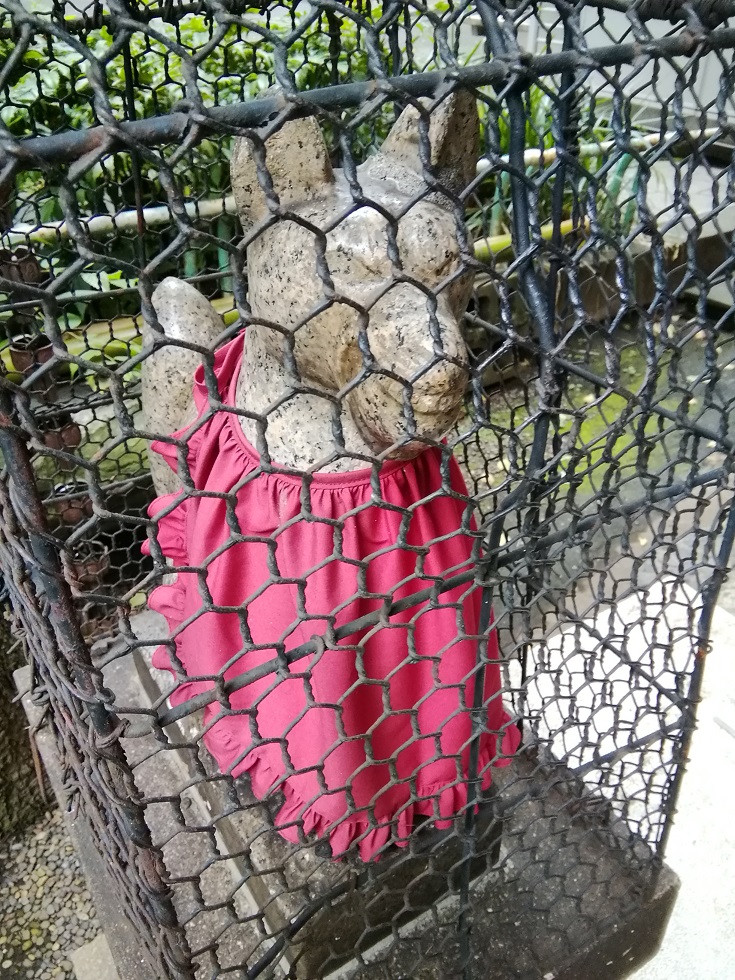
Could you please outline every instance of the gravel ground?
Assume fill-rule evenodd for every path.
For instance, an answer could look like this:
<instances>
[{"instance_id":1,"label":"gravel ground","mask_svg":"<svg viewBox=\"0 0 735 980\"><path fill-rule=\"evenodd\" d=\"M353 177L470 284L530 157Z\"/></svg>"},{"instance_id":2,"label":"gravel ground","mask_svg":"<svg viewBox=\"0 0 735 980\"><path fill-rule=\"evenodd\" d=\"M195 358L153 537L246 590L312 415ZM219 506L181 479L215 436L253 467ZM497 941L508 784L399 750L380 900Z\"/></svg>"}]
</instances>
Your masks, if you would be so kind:
<instances>
[{"instance_id":1,"label":"gravel ground","mask_svg":"<svg viewBox=\"0 0 735 980\"><path fill-rule=\"evenodd\" d=\"M61 812L54 809L20 836L0 844L0 980L50 980L54 978L73 980L74 974L69 954L96 936L100 929L71 841L65 831Z\"/></svg>"}]
</instances>

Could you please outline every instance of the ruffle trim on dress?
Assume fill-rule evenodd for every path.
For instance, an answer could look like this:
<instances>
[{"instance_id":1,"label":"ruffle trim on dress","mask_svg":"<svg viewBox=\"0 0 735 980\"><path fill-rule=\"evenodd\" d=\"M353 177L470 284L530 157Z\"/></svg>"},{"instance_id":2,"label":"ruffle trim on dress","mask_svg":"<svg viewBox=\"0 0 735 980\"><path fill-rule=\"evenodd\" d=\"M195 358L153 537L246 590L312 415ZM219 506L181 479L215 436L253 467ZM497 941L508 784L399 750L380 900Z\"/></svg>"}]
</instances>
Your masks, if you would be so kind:
<instances>
[{"instance_id":1,"label":"ruffle trim on dress","mask_svg":"<svg viewBox=\"0 0 735 980\"><path fill-rule=\"evenodd\" d=\"M148 507L148 515L154 520L157 527L157 540L164 556L171 559L175 565L186 564L188 559L186 533L188 510L191 498L185 498L180 491L156 498ZM147 539L141 546L142 552L147 555L151 554L151 542ZM161 512L168 510L163 516L158 516Z\"/></svg>"},{"instance_id":2,"label":"ruffle trim on dress","mask_svg":"<svg viewBox=\"0 0 735 980\"><path fill-rule=\"evenodd\" d=\"M186 523L188 501L182 498L180 493L173 493L155 499L148 508L148 515L153 518L180 499L180 503L157 521L157 540L163 555L173 561L172 574L178 566L187 564ZM148 595L148 607L165 618L169 634L177 629L185 617L186 585L182 578L181 573L177 573L175 582L158 586ZM176 678L176 672L172 666L167 646L159 646L153 654L152 665L158 669L169 670ZM177 705L198 693L193 689L198 685L185 682L179 684L170 695L171 704ZM151 541L145 541L140 548L144 554L151 555ZM179 641L175 639L177 657L181 663Z\"/></svg>"},{"instance_id":3,"label":"ruffle trim on dress","mask_svg":"<svg viewBox=\"0 0 735 980\"><path fill-rule=\"evenodd\" d=\"M335 818L320 811L318 802L310 803L295 790L290 777L274 769L268 760L269 747L252 747L242 760L243 748L220 722L215 721L204 735L204 742L223 772L230 772L233 777L247 772L255 796L262 802L277 788L285 795L285 802L275 817L275 829L286 839L295 844L301 841L300 830L305 837L328 838L334 859L343 856L357 844L361 860L367 862L380 858L389 842L400 847L407 847L417 817L440 815L433 823L437 830L448 829L467 801L467 786L463 783L432 783L419 789L421 800L403 805L397 819L377 825L363 812ZM492 769L508 766L520 743L520 733L504 711L500 753L496 751L497 736L488 732L486 746L480 751L478 771L482 773L482 790L490 787ZM184 588L175 584L159 587L150 597L149 606L165 617L170 630L175 630L183 620ZM173 707L212 687L210 681L180 682L168 697ZM154 653L153 666L176 674L166 648L161 646ZM219 706L215 703L207 710L212 722Z\"/></svg>"},{"instance_id":4,"label":"ruffle trim on dress","mask_svg":"<svg viewBox=\"0 0 735 980\"><path fill-rule=\"evenodd\" d=\"M230 768L222 765L226 758L233 759L242 756L242 748L236 745L228 732L219 730L216 723L204 736L205 743L223 771L228 771L234 777L247 772L253 794L262 802L276 789L283 793L285 801L274 818L274 829L287 840L297 845L305 838L329 839L333 859L342 859L357 846L361 861L368 862L381 859L389 845L407 848L418 816L435 817L432 824L436 830L450 829L454 820L467 804L467 783L432 783L419 789L421 798L415 802L402 804L396 818L381 821L371 820L363 811L335 818L320 812L318 802L309 803L294 789L290 777L275 771L266 758L267 749L252 748L246 757ZM508 715L504 712L501 753L495 750L495 735L486 736L491 743L480 752L478 771L482 773L482 790L488 789L492 782L491 769L507 767L520 742L520 734Z\"/></svg>"}]
</instances>

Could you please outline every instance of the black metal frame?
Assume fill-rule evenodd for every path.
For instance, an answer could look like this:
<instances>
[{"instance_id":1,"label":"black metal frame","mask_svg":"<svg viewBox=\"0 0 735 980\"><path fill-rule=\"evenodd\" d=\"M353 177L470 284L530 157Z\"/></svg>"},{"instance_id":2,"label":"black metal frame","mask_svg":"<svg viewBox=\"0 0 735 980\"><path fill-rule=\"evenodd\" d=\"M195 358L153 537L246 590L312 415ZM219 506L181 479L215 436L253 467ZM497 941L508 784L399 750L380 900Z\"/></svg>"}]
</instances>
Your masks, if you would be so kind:
<instances>
[{"instance_id":1,"label":"black metal frame","mask_svg":"<svg viewBox=\"0 0 735 980\"><path fill-rule=\"evenodd\" d=\"M636 519L691 500L702 513L711 502L718 511L703 531L702 551L672 573L679 582L702 575L695 654L673 690L648 666L601 638L600 644L680 712L673 723L659 710L656 729L577 766L541 753L537 767L494 800L497 822L556 791L599 775L602 783L625 756L641 761L646 751L660 752L666 787L649 807L664 814L661 833L633 836L637 861L655 874L660 870L695 722L712 616L733 547L731 401L713 395L727 338L704 314L711 276L699 269L696 233L687 238L687 275L699 287L697 327L707 335L702 374L708 385L705 410L690 415L687 399L673 407L655 386L665 368L678 392L683 383L666 356L680 357L690 338L655 341L655 318L669 325L684 288L669 286L664 236L648 206L646 180L654 161L633 146L625 81L605 69L667 65L682 56L696 66L709 53L735 51L733 1L596 0L586 6L626 15L631 41L588 48L580 19L584 8L558 0L553 3L563 37L560 51L529 55L519 49L515 30L533 6L523 2L509 11L496 0L462 1L437 14L428 4L387 2L378 15L360 3L317 2L304 22L280 32L266 19L275 4L216 2L141 7L112 0L89 15L67 17L61 3L49 14L29 13L18 0L1 0L0 38L16 45L0 71L0 89L7 99L35 34L47 39L49 64L58 42L73 48L86 63L98 126L20 137L0 126L0 203L22 173L43 174L37 200L56 187L75 255L63 273L40 282L0 277L0 290L14 297L18 309L40 308L54 357L23 378L0 376L0 449L6 467L1 482L0 561L19 627L26 635L39 682L48 690L60 746L76 794L160 976L183 978L230 975L235 969L204 966L206 955L217 961L218 936L202 951L193 949L174 894L177 884L194 882L202 911L202 867L196 875L176 876L151 832L150 810L163 802L177 809L178 832L188 832L179 793L154 798L142 790L128 744L150 738L162 751L183 749L170 730L202 708L319 652L325 637L278 651L272 659L173 708L163 698L147 708L126 706L105 684L105 669L117 662L132 663L147 643L131 630L130 591L79 593L68 574L67 551L100 521L134 532L148 523L131 505L113 507L96 463L82 460L96 516L63 537L49 516L57 499L38 485L38 419L52 411L37 392L61 365L104 379L121 440L141 438L128 402L139 393L125 378L151 351L132 352L121 368L95 367L71 349L60 314L75 294L74 277L91 263L116 264L88 235L74 188L95 166L117 154L130 155L140 243L146 233L142 165L156 169L175 231L157 258L146 263L144 246L117 266L138 277L142 316L156 322L150 296L162 267L190 242L216 245L229 259L238 314L247 322L243 243L222 238L186 213L176 168L205 139L255 133L262 139L289 119L311 115L339 127L344 111L358 109L361 120L463 87L508 111L508 154L497 151L500 128L490 114L486 154L494 174L507 174L513 258L505 268L464 256L473 273L490 270L499 288L499 323L469 312L466 322L486 337L480 367L508 352L534 360L537 403L531 406L528 388L515 399L529 409L521 425L495 425L508 452L522 455L477 531L483 545L476 567L438 579L430 586L332 630L330 646L466 584L484 590L474 699L466 805L454 833L460 847L451 891L457 898L458 976L475 977L472 883L483 845L478 845L479 745L485 723L482 696L491 605L505 604L508 623L516 613L527 620L511 655L522 673L515 709L522 725L535 644L544 647L555 626L582 620L562 599L540 633L528 625L550 590L545 567L611 530L632 565L627 581L633 591L642 561L627 540ZM161 115L135 119L137 84L130 40L135 34L162 39L153 22L178 25L205 13L213 49L235 24L271 43L278 93L225 105L206 105L198 91L200 62L175 41L165 42L184 64L188 101ZM580 94L593 74L613 87L611 133L616 161L626 154L637 161L643 175L631 200L639 221L629 231L603 229L591 200L608 179L612 165L591 176L580 155ZM335 84L298 90L287 66L288 51L323 13L334 38L336 16L357 24L367 37L369 77L338 84L339 44L329 46ZM595 367L579 292L579 238L570 246L561 231L569 189L576 232L588 221L592 246L612 248L624 307L603 327L604 373ZM626 498L618 481L617 422L606 425L604 449L591 452L577 430L570 449L558 420L565 411L583 424L586 409L568 401L570 382L586 386L592 406L613 395L626 426L637 433L636 475L644 492ZM674 129L655 146L655 160L672 161L685 146L696 166L707 167L711 147L728 154L735 125L732 71L724 61L712 135L694 133L674 98ZM241 970L247 978L263 976L297 945L303 929L353 888L344 882L300 909ZM530 85L552 86L551 130L558 155L548 173L528 176L524 156L532 123L526 100ZM622 380L616 337L632 310L649 364L637 389ZM435 68L401 65L398 33L413 17L423 18L433 31ZM485 51L481 63L462 65L447 41L447 31L473 12L481 17ZM649 237L654 301L638 304L626 257L632 241ZM100 654L82 629L90 600L112 609L117 641ZM454 451L464 454L471 435L493 426L479 369L469 391L472 432L458 439ZM123 116L113 110L104 66L120 51L126 60ZM681 436L675 460L649 469L645 447L665 444L664 425ZM602 483L582 507L573 496L586 477L575 470L586 453ZM194 758L188 789L223 778L205 770L196 739L183 745ZM509 303L512 279L534 327L531 336L516 327ZM537 196L551 180L550 238L541 235ZM89 35L103 27L113 32L104 61L91 55ZM676 545L677 529L664 521L650 563ZM576 310L573 329L561 325L557 299L561 287ZM728 257L716 271L731 278L735 255L732 233L719 234ZM678 27L670 36L653 37L648 22L667 20ZM702 469L702 442L711 442L722 459ZM247 808L229 783L230 813ZM381 45L390 49L394 72L380 62ZM572 345L576 337L588 338L581 361ZM526 598L505 599L521 580ZM620 828L598 831L608 847ZM434 895L425 908L437 919L439 899ZM115 492L126 494L136 479L120 481ZM69 452L41 452L62 464ZM660 427L656 437L645 432L652 418ZM681 196L675 202L679 219L687 207ZM482 187L479 174L464 199ZM148 586L160 569L140 578ZM217 820L205 830L215 841ZM349 133L340 142L349 157ZM404 942L394 928L394 947Z\"/></svg>"}]
</instances>

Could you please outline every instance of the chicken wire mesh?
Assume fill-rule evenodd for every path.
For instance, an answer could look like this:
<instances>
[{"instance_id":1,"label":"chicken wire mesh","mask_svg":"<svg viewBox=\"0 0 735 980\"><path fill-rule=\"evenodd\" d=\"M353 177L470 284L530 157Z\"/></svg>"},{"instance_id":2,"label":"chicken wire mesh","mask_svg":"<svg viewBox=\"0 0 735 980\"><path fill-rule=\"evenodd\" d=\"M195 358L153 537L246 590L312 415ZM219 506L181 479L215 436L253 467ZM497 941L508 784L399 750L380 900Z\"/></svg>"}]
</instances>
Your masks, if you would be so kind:
<instances>
[{"instance_id":1,"label":"chicken wire mesh","mask_svg":"<svg viewBox=\"0 0 735 980\"><path fill-rule=\"evenodd\" d=\"M0 261L2 510L0 560L39 696L46 692L70 801L88 823L157 977L467 977L551 974L642 906L655 889L694 717L711 615L735 533L731 512L733 89L731 2L425 3L32 3L0 2Z\"/></svg>"}]
</instances>

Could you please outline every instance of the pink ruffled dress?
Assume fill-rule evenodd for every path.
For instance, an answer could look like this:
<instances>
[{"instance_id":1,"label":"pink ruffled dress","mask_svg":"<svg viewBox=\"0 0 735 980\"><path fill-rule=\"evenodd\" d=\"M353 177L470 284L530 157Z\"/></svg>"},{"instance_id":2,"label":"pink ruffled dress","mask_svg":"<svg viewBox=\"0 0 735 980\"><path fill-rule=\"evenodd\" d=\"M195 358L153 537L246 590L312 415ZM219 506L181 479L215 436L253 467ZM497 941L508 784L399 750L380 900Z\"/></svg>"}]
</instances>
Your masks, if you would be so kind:
<instances>
[{"instance_id":1,"label":"pink ruffled dress","mask_svg":"<svg viewBox=\"0 0 735 980\"><path fill-rule=\"evenodd\" d=\"M217 678L230 679L334 628L430 585L433 579L468 568L474 538L460 529L469 527L465 484L455 459L449 465L452 493L443 485L440 449L428 449L413 460L386 462L377 479L371 469L313 476L307 488L299 476L262 470L258 455L245 438L237 415L221 407L211 410L202 367L195 374L194 397L199 413L198 423L173 435L187 442L188 466L197 491L158 497L149 508L162 552L179 568L175 583L158 586L150 596L149 606L166 617L183 674L164 645L155 652L154 666L171 670L179 682L169 699L174 706L214 687ZM286 800L276 816L276 828L294 843L309 834L328 838L335 858L357 844L363 861L376 857L388 843L404 844L418 815L432 817L444 828L467 802L466 771L468 765L480 592L467 585L442 595L432 609L425 603L298 661L278 676L268 675L231 694L229 710L216 701L206 708L204 742L224 773L248 773L254 793L261 799L280 789ZM501 703L497 640L491 633L485 681L487 728L481 739L480 765L483 789L491 783L491 766L506 764L520 739ZM242 360L242 334L217 352L214 364L222 405L232 405ZM158 441L152 447L177 469L176 446ZM402 528L409 548L397 545Z\"/></svg>"}]
</instances>

